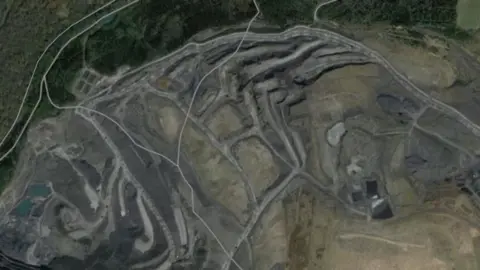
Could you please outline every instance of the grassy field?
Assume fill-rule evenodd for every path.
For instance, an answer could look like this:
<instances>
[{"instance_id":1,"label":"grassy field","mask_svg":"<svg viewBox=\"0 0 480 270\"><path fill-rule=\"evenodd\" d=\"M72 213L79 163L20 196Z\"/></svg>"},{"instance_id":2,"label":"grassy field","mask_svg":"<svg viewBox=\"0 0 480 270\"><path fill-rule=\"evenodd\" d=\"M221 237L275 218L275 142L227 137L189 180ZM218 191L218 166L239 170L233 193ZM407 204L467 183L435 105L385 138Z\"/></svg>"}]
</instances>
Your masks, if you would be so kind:
<instances>
[{"instance_id":1,"label":"grassy field","mask_svg":"<svg viewBox=\"0 0 480 270\"><path fill-rule=\"evenodd\" d=\"M456 8L457 14L456 24L460 28L466 30L478 30L480 27L480 0L458 0Z\"/></svg>"}]
</instances>

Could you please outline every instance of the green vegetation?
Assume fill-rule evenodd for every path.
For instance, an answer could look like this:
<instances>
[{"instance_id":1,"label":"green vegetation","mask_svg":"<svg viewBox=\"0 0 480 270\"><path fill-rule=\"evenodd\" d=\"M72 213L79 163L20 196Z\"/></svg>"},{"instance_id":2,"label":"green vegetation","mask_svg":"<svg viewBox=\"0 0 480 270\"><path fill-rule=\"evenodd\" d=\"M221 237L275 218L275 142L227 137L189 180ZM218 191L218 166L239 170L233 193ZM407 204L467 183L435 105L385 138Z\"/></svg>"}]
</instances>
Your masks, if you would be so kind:
<instances>
[{"instance_id":1,"label":"green vegetation","mask_svg":"<svg viewBox=\"0 0 480 270\"><path fill-rule=\"evenodd\" d=\"M80 38L78 38L66 46L55 63L50 70L46 78L49 86L49 91L54 102L58 104L62 104L67 102L71 102L75 100L73 95L69 92L69 88L76 76L79 70L83 68L83 45Z\"/></svg>"},{"instance_id":2,"label":"green vegetation","mask_svg":"<svg viewBox=\"0 0 480 270\"><path fill-rule=\"evenodd\" d=\"M467 30L478 30L480 27L480 1L476 0L458 0L457 7L457 18L456 23L458 27Z\"/></svg>"},{"instance_id":3,"label":"green vegetation","mask_svg":"<svg viewBox=\"0 0 480 270\"><path fill-rule=\"evenodd\" d=\"M0 28L4 25L6 21L11 7L13 3L13 0L4 0L0 1Z\"/></svg>"},{"instance_id":4,"label":"green vegetation","mask_svg":"<svg viewBox=\"0 0 480 270\"><path fill-rule=\"evenodd\" d=\"M376 23L383 23L408 27L413 26L420 26L443 34L451 38L458 39L467 39L471 37L470 32L457 28L457 1L445 0L372 0L368 1L348 0L337 0L339 1L323 6L316 15L320 18L336 21L342 23L348 23L368 25ZM313 21L313 13L318 3L325 1L321 0L299 0L295 1L287 0L280 0L276 1L268 0L258 0L261 9L265 19L275 24L287 27L297 24L311 24ZM458 0L459 19L466 24L471 25L480 25L480 5L478 1L474 0Z\"/></svg>"},{"instance_id":5,"label":"green vegetation","mask_svg":"<svg viewBox=\"0 0 480 270\"><path fill-rule=\"evenodd\" d=\"M74 100L73 96L66 90L65 85L68 85L68 80L73 79L74 74L79 68L78 63L82 64L81 57L79 62L78 57L75 52L75 46L78 46L78 42L74 42L66 48L60 56L58 60L52 68L47 78L50 79L49 87L52 98L55 102L62 104ZM41 71L34 77L30 95L27 98L24 113L19 122L14 127L11 134L6 140L4 145L0 147L0 155L4 154L13 146L26 123L31 112L38 100L38 96L40 92ZM20 140L18 147L14 148L13 152L0 162L0 191L2 191L12 175L23 144L26 138L24 135ZM57 115L59 111L55 110L48 102L45 95L40 103L34 116L33 121ZM41 61L39 70L45 71L47 65L53 58L52 53L47 53L45 57L45 61ZM75 61L75 56L77 59L77 63L67 67L67 64ZM50 78L56 78L52 81Z\"/></svg>"},{"instance_id":6,"label":"green vegetation","mask_svg":"<svg viewBox=\"0 0 480 270\"><path fill-rule=\"evenodd\" d=\"M313 19L313 13L316 7L322 0L279 0L275 1L269 0L258 0L259 5L263 15L264 15L265 19L273 23L286 27L296 24L308 24L312 23Z\"/></svg>"},{"instance_id":7,"label":"green vegetation","mask_svg":"<svg viewBox=\"0 0 480 270\"><path fill-rule=\"evenodd\" d=\"M108 74L113 72L122 65L138 66L146 61L164 54L179 46L197 32L209 27L233 24L251 17L256 11L251 1L237 0L228 1L217 0L141 0L140 2L106 19L98 25L66 46L49 72L47 78L52 99L59 105L74 101L74 97L69 91L69 87L80 69L84 66L84 61L101 73ZM90 6L86 9L82 9L75 4L82 1L71 1L69 5L71 17L62 19L52 14L52 10L44 10L50 5L44 1L17 1L10 11L10 18L0 31L0 36L6 37L0 46L0 60L6 68L0 70L0 77L9 79L2 82L0 105L0 139L4 136L14 119L18 110L36 61L48 43L68 25L99 6ZM63 45L70 39L105 14L125 4L128 0L118 0L114 4L71 29L57 40L42 58L35 74L25 106L22 110L21 119L15 126L11 134L0 148L0 155L4 154L14 145L37 101L40 91L41 78ZM26 136L22 136L19 144L9 156L0 162L0 193L11 178ZM33 118L33 122L60 113L48 103L45 95Z\"/></svg>"},{"instance_id":8,"label":"green vegetation","mask_svg":"<svg viewBox=\"0 0 480 270\"><path fill-rule=\"evenodd\" d=\"M0 105L0 137L3 137L13 121L19 108L24 93L37 60L40 55L49 42L67 26L100 6L96 4L89 5L85 5L77 1L67 2L67 6L70 11L70 17L60 17L55 14L58 8L50 3L51 1L40 0L38 1L10 1L9 14L4 24L0 29L0 36L2 39L0 49L0 61L4 68L0 68L0 78L2 78ZM66 42L64 39L58 41L58 44ZM55 48L51 48L52 56L53 58ZM84 24L75 29L83 28ZM95 2L100 4L100 0Z\"/></svg>"},{"instance_id":9,"label":"green vegetation","mask_svg":"<svg viewBox=\"0 0 480 270\"><path fill-rule=\"evenodd\" d=\"M210 27L227 25L246 20L255 14L255 9L251 1L196 0L165 0L161 1L149 0L117 14L113 19L107 22L99 29L89 34L86 46L86 59L89 64L100 72L108 74L113 72L121 65L137 66L148 60L173 50L183 44L186 40L199 31Z\"/></svg>"},{"instance_id":10,"label":"green vegetation","mask_svg":"<svg viewBox=\"0 0 480 270\"><path fill-rule=\"evenodd\" d=\"M455 9L456 1L444 0L424 0L420 1L416 0L382 0L364 1L342 0L323 7L317 15L335 19L344 20L351 22L367 24L377 22L387 22L391 24L400 25L425 24L446 24L455 23L456 12Z\"/></svg>"},{"instance_id":11,"label":"green vegetation","mask_svg":"<svg viewBox=\"0 0 480 270\"><path fill-rule=\"evenodd\" d=\"M98 5L86 6L73 2L68 6L75 14L67 18L61 18L51 14L54 8L44 1L9 1L9 15L0 29L2 40L0 47L0 61L4 68L0 69L0 77L3 78L0 90L0 138L4 137L14 120L18 111L37 59L49 42L67 26L100 6ZM4 143L0 148L0 155L4 154L14 145L17 138L27 121L29 115L37 101L39 93L41 77L57 52L61 45L57 45L50 48L40 62L31 86L27 101L21 112L21 117ZM4 188L10 178L15 167L20 150L19 146L6 158L0 162L0 191ZM57 44L65 43L77 31L87 25L88 21L72 28L68 33L58 40ZM40 116L49 115L53 111L44 101L39 108ZM25 140L22 137L20 145Z\"/></svg>"},{"instance_id":12,"label":"green vegetation","mask_svg":"<svg viewBox=\"0 0 480 270\"><path fill-rule=\"evenodd\" d=\"M16 116L35 65L42 52L50 41L70 24L97 8L102 4L79 8L74 2L70 7L79 13L67 19L61 19L51 14L51 10L46 10L45 13L34 11L35 9L44 10L46 6L37 6L36 2L18 1L16 6L11 8L10 20L0 30L0 36L6 37L0 48L0 59L3 65L8 68L0 69L0 77L7 78L2 83L0 103L0 138L4 137L14 120ZM20 118L5 142L0 148L0 156L4 155L14 145L27 122L30 115L38 100L40 89L41 78L63 46L67 41L95 21L115 8L122 6L127 1L119 0L118 2L108 7L71 28L63 35L59 37L53 45L46 52L39 63L32 81L26 101L25 106L22 108ZM67 90L68 83L83 64L83 58L79 57L80 47L78 42L73 42L59 54L58 61L52 67L48 76L51 95L54 101L62 104L73 100L73 96ZM25 140L25 135L19 141L18 145L5 159L0 162L0 193L11 177L14 169L22 146ZM58 114L44 97L32 119L34 121ZM43 22L37 20L46 20L47 25Z\"/></svg>"},{"instance_id":13,"label":"green vegetation","mask_svg":"<svg viewBox=\"0 0 480 270\"><path fill-rule=\"evenodd\" d=\"M419 26L439 32L451 38L460 39L470 38L469 32L457 28L456 21L456 1L444 0L378 0L366 1L342 0L326 6L319 10L318 17L336 21L360 24L386 23L394 25L408 26Z\"/></svg>"}]
</instances>

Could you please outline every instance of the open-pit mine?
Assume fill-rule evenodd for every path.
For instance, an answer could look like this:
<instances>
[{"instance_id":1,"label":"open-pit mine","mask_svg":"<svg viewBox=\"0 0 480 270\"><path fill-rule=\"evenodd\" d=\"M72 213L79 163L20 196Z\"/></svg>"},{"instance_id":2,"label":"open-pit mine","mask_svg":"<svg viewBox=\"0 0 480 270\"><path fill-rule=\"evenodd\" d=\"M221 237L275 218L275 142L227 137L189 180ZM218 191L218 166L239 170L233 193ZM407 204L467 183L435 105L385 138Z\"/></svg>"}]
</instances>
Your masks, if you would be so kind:
<instances>
[{"instance_id":1,"label":"open-pit mine","mask_svg":"<svg viewBox=\"0 0 480 270\"><path fill-rule=\"evenodd\" d=\"M87 69L82 71L72 89L79 102L55 116L38 122L29 129L12 185L3 194L0 242L5 256L24 262L34 269L44 264L53 269L134 269L291 270L318 269L480 269L480 218L476 203L480 186L480 106L476 81L462 84L457 71L475 68L440 60L425 59L426 67L408 62L414 53L401 57L385 45L371 46L372 41L356 40L328 30L298 26L280 32L242 31L213 36L204 35L174 52L138 68L122 68L113 76L104 76ZM458 53L455 57L466 59L470 56Z\"/></svg>"}]
</instances>

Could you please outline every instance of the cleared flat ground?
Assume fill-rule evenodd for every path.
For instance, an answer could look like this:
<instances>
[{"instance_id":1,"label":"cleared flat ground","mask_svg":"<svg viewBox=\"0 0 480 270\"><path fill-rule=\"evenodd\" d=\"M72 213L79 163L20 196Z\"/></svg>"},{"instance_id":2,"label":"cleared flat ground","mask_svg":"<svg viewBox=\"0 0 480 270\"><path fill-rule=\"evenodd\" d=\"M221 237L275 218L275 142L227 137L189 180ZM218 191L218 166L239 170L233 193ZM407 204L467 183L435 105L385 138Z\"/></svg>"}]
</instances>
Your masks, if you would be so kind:
<instances>
[{"instance_id":1,"label":"cleared flat ground","mask_svg":"<svg viewBox=\"0 0 480 270\"><path fill-rule=\"evenodd\" d=\"M458 0L457 5L457 26L463 29L468 30L476 30L480 28L480 0Z\"/></svg>"},{"instance_id":2,"label":"cleared flat ground","mask_svg":"<svg viewBox=\"0 0 480 270\"><path fill-rule=\"evenodd\" d=\"M285 203L285 220L288 237L288 256L287 269L293 270L300 269L331 269L346 270L403 269L407 270L418 269L478 269L477 257L479 250L477 246L479 231L459 216L465 215L460 209L463 197L449 198L455 207L446 211L440 210L426 210L410 216L386 222L370 222L366 220L353 219L336 211L318 197L308 192L299 192L290 196Z\"/></svg>"}]
</instances>

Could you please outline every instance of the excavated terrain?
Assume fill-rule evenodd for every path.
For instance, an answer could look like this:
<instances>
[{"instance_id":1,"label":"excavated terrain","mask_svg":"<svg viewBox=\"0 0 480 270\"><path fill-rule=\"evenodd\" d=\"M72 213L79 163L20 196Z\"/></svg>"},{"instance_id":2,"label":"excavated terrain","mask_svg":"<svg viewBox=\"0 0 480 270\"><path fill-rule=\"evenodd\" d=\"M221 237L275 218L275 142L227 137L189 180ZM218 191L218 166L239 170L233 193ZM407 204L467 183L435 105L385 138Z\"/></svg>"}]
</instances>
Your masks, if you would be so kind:
<instances>
[{"instance_id":1,"label":"excavated terrain","mask_svg":"<svg viewBox=\"0 0 480 270\"><path fill-rule=\"evenodd\" d=\"M207 40L199 45L188 45L166 57L113 77L98 77L80 90L71 91L85 97L79 108L65 111L58 117L46 119L31 129L14 181L2 198L2 251L8 255L33 265L48 265L54 269L253 269L257 270L302 269L480 269L480 245L479 216L477 201L480 184L480 124L475 82L468 77L475 67L460 65L469 61L461 51L451 52L451 58L419 57L421 48L411 48L411 56L402 58L389 44L355 41L330 31L300 26L278 33L249 33L237 32Z\"/></svg>"}]
</instances>

